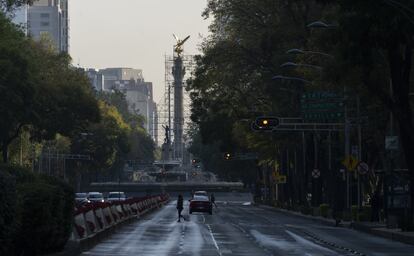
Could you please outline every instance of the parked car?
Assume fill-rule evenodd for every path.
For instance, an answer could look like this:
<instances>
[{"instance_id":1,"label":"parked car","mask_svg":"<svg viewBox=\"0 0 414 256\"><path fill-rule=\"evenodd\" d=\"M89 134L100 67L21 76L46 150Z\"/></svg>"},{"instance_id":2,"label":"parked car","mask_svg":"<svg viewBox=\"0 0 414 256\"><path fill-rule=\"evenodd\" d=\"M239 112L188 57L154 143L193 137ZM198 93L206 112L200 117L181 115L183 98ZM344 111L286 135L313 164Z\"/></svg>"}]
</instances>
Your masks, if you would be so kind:
<instances>
[{"instance_id":1,"label":"parked car","mask_svg":"<svg viewBox=\"0 0 414 256\"><path fill-rule=\"evenodd\" d=\"M107 201L110 202L125 201L126 200L126 196L124 192L109 192L108 196Z\"/></svg>"},{"instance_id":2,"label":"parked car","mask_svg":"<svg viewBox=\"0 0 414 256\"><path fill-rule=\"evenodd\" d=\"M88 194L86 193L75 193L75 205L78 207L83 205L86 204L90 203L90 200L88 198Z\"/></svg>"},{"instance_id":3,"label":"parked car","mask_svg":"<svg viewBox=\"0 0 414 256\"><path fill-rule=\"evenodd\" d=\"M99 192L89 192L88 194L88 198L92 203L97 202L105 202L104 197L103 199L103 194Z\"/></svg>"},{"instance_id":4,"label":"parked car","mask_svg":"<svg viewBox=\"0 0 414 256\"><path fill-rule=\"evenodd\" d=\"M189 213L191 214L194 212L208 212L211 216L212 214L212 204L208 196L201 195L197 195L195 194L193 198L190 200L189 209Z\"/></svg>"}]
</instances>

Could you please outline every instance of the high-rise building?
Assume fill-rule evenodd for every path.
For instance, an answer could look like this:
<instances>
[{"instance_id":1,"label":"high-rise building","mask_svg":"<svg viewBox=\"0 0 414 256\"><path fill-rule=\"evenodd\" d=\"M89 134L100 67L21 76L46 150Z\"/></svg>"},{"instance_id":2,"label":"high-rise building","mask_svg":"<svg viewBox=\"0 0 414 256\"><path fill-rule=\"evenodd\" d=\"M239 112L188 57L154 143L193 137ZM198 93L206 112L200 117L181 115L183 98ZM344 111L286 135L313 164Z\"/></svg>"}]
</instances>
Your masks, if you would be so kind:
<instances>
[{"instance_id":1,"label":"high-rise building","mask_svg":"<svg viewBox=\"0 0 414 256\"><path fill-rule=\"evenodd\" d=\"M99 72L98 70L94 69L84 69L85 72L89 79L91 83L93 88L97 91L104 91L104 75Z\"/></svg>"},{"instance_id":2,"label":"high-rise building","mask_svg":"<svg viewBox=\"0 0 414 256\"><path fill-rule=\"evenodd\" d=\"M158 140L158 132L157 125L158 121L157 110L157 106L153 99L153 86L152 82L145 82L143 77L142 70L130 68L108 68L99 70L91 69L84 69L89 78L94 89L98 91L105 91L110 92L114 90L122 91L128 104L129 111L134 114L142 115L145 118L146 122L144 127L148 133L156 143Z\"/></svg>"},{"instance_id":3,"label":"high-rise building","mask_svg":"<svg viewBox=\"0 0 414 256\"><path fill-rule=\"evenodd\" d=\"M142 70L138 69L128 68L105 68L107 69L103 69L99 70L99 74L100 72L104 77L104 83L105 85L103 89L105 91L107 91L115 89L120 90L124 88L125 86L129 86L131 83L135 83L142 82L144 81L142 73Z\"/></svg>"},{"instance_id":4,"label":"high-rise building","mask_svg":"<svg viewBox=\"0 0 414 256\"><path fill-rule=\"evenodd\" d=\"M31 5L24 6L18 9L13 20L15 23L23 26L27 34L36 40L51 40L53 47L59 52L69 52L69 28L68 5L68 0L37 0Z\"/></svg>"},{"instance_id":5,"label":"high-rise building","mask_svg":"<svg viewBox=\"0 0 414 256\"><path fill-rule=\"evenodd\" d=\"M122 87L121 91L125 94L128 104L130 112L134 113L139 114L145 117L146 121L145 128L156 143L158 139L157 126L158 120L156 103L153 100L153 88L151 82L145 82L141 81L135 82L132 80L130 80L128 85Z\"/></svg>"}]
</instances>

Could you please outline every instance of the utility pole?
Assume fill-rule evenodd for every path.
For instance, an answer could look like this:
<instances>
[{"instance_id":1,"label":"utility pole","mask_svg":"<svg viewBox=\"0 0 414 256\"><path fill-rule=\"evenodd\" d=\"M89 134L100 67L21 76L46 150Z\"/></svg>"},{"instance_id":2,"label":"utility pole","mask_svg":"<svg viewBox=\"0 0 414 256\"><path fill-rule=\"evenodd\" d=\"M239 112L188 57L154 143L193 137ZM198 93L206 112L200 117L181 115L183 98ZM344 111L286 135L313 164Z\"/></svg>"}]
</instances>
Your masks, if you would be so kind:
<instances>
[{"instance_id":1,"label":"utility pole","mask_svg":"<svg viewBox=\"0 0 414 256\"><path fill-rule=\"evenodd\" d=\"M348 115L347 98L347 94L346 87L344 87L344 95L345 105L344 109L345 121L344 137L345 141L345 150L344 154L347 158L350 154L350 124ZM350 209L350 175L349 171L346 170L346 203L347 209Z\"/></svg>"},{"instance_id":2,"label":"utility pole","mask_svg":"<svg viewBox=\"0 0 414 256\"><path fill-rule=\"evenodd\" d=\"M358 135L358 160L361 161L362 161L362 131L361 122L360 103L360 97L358 94L357 99L357 109ZM357 191L358 207L361 207L361 187L360 174L356 169L357 175Z\"/></svg>"},{"instance_id":3,"label":"utility pole","mask_svg":"<svg viewBox=\"0 0 414 256\"><path fill-rule=\"evenodd\" d=\"M318 169L318 143L317 132L315 132L313 133L314 151L314 170ZM315 180L312 176L311 181L312 179L312 195L313 193L312 199L312 203L313 205L317 204L318 199L319 195L319 192L317 188L318 182L317 184L316 178Z\"/></svg>"},{"instance_id":4,"label":"utility pole","mask_svg":"<svg viewBox=\"0 0 414 256\"><path fill-rule=\"evenodd\" d=\"M303 164L303 176L305 181L305 185L304 188L306 192L305 194L309 193L308 192L308 180L306 168L307 168L306 163L306 142L305 131L302 131L302 153L303 160L302 158ZM306 196L305 199L306 201Z\"/></svg>"}]
</instances>

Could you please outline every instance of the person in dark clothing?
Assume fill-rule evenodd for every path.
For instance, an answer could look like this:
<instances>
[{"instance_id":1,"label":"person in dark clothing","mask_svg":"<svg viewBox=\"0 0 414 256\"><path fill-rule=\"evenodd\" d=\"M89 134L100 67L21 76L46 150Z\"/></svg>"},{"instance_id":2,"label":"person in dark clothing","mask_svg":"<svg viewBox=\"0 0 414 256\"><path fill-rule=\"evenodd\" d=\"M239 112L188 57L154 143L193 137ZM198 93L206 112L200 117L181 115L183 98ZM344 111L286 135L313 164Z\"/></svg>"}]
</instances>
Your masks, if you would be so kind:
<instances>
[{"instance_id":1,"label":"person in dark clothing","mask_svg":"<svg viewBox=\"0 0 414 256\"><path fill-rule=\"evenodd\" d=\"M381 203L380 200L380 195L378 190L376 190L373 195L371 201L371 222L379 222L379 215Z\"/></svg>"},{"instance_id":2,"label":"person in dark clothing","mask_svg":"<svg viewBox=\"0 0 414 256\"><path fill-rule=\"evenodd\" d=\"M216 209L217 207L217 206L215 202L215 197L213 193L210 195L210 200L213 206L214 205Z\"/></svg>"},{"instance_id":3,"label":"person in dark clothing","mask_svg":"<svg viewBox=\"0 0 414 256\"><path fill-rule=\"evenodd\" d=\"M184 218L181 214L181 213L183 209L183 196L180 194L178 197L177 204L176 209L177 207L178 215L178 221L179 223L182 217L184 220Z\"/></svg>"}]
</instances>

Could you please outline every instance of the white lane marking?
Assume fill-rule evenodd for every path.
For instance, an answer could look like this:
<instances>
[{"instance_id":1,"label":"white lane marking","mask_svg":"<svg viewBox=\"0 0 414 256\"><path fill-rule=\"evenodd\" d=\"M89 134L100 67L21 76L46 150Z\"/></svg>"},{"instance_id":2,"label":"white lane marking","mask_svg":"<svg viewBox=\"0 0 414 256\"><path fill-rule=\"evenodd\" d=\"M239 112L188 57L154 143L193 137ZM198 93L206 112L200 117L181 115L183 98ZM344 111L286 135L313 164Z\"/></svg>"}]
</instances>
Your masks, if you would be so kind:
<instances>
[{"instance_id":1,"label":"white lane marking","mask_svg":"<svg viewBox=\"0 0 414 256\"><path fill-rule=\"evenodd\" d=\"M276 247L285 250L292 250L296 249L297 246L293 243L283 239L278 238L274 236L265 235L260 232L256 230L251 230L250 232L251 234L260 245L270 247Z\"/></svg>"},{"instance_id":2,"label":"white lane marking","mask_svg":"<svg viewBox=\"0 0 414 256\"><path fill-rule=\"evenodd\" d=\"M270 247L275 247L281 250L285 251L289 251L297 253L302 253L308 249L318 250L323 252L324 255L338 255L337 253L331 250L314 243L291 232L287 230L284 230L296 241L293 242L273 236L263 234L256 230L251 230L250 233L261 246ZM311 256L315 254L306 253L305 255ZM299 247L298 244L302 245L302 248Z\"/></svg>"},{"instance_id":3,"label":"white lane marking","mask_svg":"<svg viewBox=\"0 0 414 256\"><path fill-rule=\"evenodd\" d=\"M184 225L183 224L181 232L181 236L179 250L178 254L181 255L183 253L183 249L185 234L186 226Z\"/></svg>"},{"instance_id":4,"label":"white lane marking","mask_svg":"<svg viewBox=\"0 0 414 256\"><path fill-rule=\"evenodd\" d=\"M285 230L287 233L299 243L305 246L306 246L322 251L326 253L331 253L329 254L337 255L337 253L329 249L319 245L304 238L299 236L288 230Z\"/></svg>"},{"instance_id":5,"label":"white lane marking","mask_svg":"<svg viewBox=\"0 0 414 256\"><path fill-rule=\"evenodd\" d=\"M215 246L217 251L220 256L222 256L222 254L216 240L215 239L215 238L211 229L211 227L208 223L207 225L208 229L214 245Z\"/></svg>"},{"instance_id":6,"label":"white lane marking","mask_svg":"<svg viewBox=\"0 0 414 256\"><path fill-rule=\"evenodd\" d=\"M196 256L201 254L201 251L204 245L204 239L201 232L200 225L200 224L192 222L186 222L185 224L186 228L186 232L185 236L186 238L184 241L184 245L182 249L186 252L190 252L190 255L192 255Z\"/></svg>"}]
</instances>

